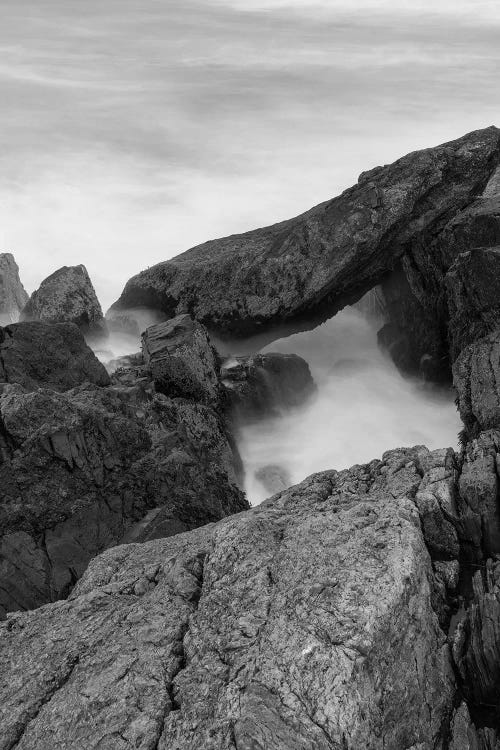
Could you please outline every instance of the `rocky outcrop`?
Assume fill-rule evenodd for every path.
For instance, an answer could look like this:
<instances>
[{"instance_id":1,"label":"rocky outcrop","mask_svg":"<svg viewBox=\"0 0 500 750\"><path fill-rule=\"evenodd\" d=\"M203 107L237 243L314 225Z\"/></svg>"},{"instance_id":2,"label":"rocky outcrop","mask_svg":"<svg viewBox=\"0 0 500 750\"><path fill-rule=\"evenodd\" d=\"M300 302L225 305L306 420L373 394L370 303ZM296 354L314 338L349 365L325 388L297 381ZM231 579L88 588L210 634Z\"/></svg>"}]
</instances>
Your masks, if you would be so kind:
<instances>
[{"instance_id":1,"label":"rocky outcrop","mask_svg":"<svg viewBox=\"0 0 500 750\"><path fill-rule=\"evenodd\" d=\"M153 305L174 318L151 329L143 336L143 354L120 363L107 387L85 383L69 389L42 371L20 385L9 376L0 390L0 600L5 610L22 609L69 594L68 599L28 613L10 613L0 627L0 748L151 748L177 750L500 750L500 455L499 324L496 289L500 212L499 131L491 128L361 175L358 187L288 223L201 246L130 281L120 305ZM237 461L225 423L231 387L244 406L262 395L251 380L256 358L237 362L231 383L221 384L219 362L204 328L185 314L186 309L223 334L268 331L278 322L300 327L328 314L379 281L382 298L372 300L388 319L382 338L402 366L427 372L431 378L447 377L451 363L464 427L461 450L396 449L365 465L317 474L254 508L219 522L220 517L248 507L236 485ZM279 466L269 464L260 480L280 489L287 481ZM276 381L285 394L290 390L281 358Z\"/></svg>"},{"instance_id":2,"label":"rocky outcrop","mask_svg":"<svg viewBox=\"0 0 500 750\"><path fill-rule=\"evenodd\" d=\"M92 351L87 345L80 330L73 324L59 324L51 325L39 322L24 322L0 328L0 382L16 383L29 390L43 386L59 391L68 390L87 381L101 386L109 385L110 380L104 366L99 362Z\"/></svg>"},{"instance_id":3,"label":"rocky outcrop","mask_svg":"<svg viewBox=\"0 0 500 750\"><path fill-rule=\"evenodd\" d=\"M268 750L358 747L392 750L415 747L427 750L446 747L457 692L447 640L433 608L432 597L435 576L413 499L424 481L426 489L433 482L428 472L445 471L442 454L420 449L387 453L383 460L345 471L320 473L249 512L190 533L145 544L115 547L94 560L68 600L25 615L11 615L1 628L0 647L2 748L79 748L84 737L87 749L147 747L188 749L261 748Z\"/></svg>"},{"instance_id":4,"label":"rocky outcrop","mask_svg":"<svg viewBox=\"0 0 500 750\"><path fill-rule=\"evenodd\" d=\"M238 456L216 404L208 405L202 399L169 397L155 390L149 369L137 362L127 368L119 368L111 379L85 344L81 331L71 324L22 323L11 327L15 346L19 332L27 354L34 355L33 332L40 334L39 348L46 356L44 372L34 356L24 358L3 360L9 383L1 389L0 408L0 615L10 610L31 608L66 595L94 555L124 539L142 540L179 533L249 507L237 483ZM51 371L50 341L69 332L98 364L101 381L70 380L71 368L67 363L64 383L56 366ZM63 358L65 349L59 344L58 351ZM194 355L190 351L187 361L192 364Z\"/></svg>"},{"instance_id":5,"label":"rocky outcrop","mask_svg":"<svg viewBox=\"0 0 500 750\"><path fill-rule=\"evenodd\" d=\"M194 398L209 404L215 404L219 397L219 387L217 355L210 342L206 329L187 315L181 315L171 320L149 327L142 336L142 347L145 364L150 368L157 390L168 395Z\"/></svg>"},{"instance_id":6,"label":"rocky outcrop","mask_svg":"<svg viewBox=\"0 0 500 750\"><path fill-rule=\"evenodd\" d=\"M117 384L105 389L87 386L61 394L43 388L28 394L16 386L8 386L0 400L0 444L1 448L0 481L2 496L0 507L0 613L17 608L27 609L66 595L85 569L90 559L128 534L147 538L174 533L195 527L248 507L237 485L231 448L215 412L202 405L153 393L150 381L144 379L128 386ZM149 512L147 534L142 521Z\"/></svg>"},{"instance_id":7,"label":"rocky outcrop","mask_svg":"<svg viewBox=\"0 0 500 750\"><path fill-rule=\"evenodd\" d=\"M401 310L393 303L390 322L399 330L408 331L407 319L419 320L410 341L417 362L427 355L436 361L432 369L439 369L440 360L447 355L446 335L448 319L443 278L458 254L474 247L498 246L500 186L496 171L500 160L500 131L494 127L478 131L441 146L410 154L390 165L362 173L356 186L296 218L266 228L205 243L137 275L128 282L119 300L112 306L117 310L144 304L170 316L187 312L221 335L238 336L268 332L270 341L280 335L273 328L287 323L292 331L312 327L320 320L330 317L341 307L360 298L366 290L389 279L395 269L401 271L407 285ZM442 365L449 377L449 365Z\"/></svg>"},{"instance_id":8,"label":"rocky outcrop","mask_svg":"<svg viewBox=\"0 0 500 750\"><path fill-rule=\"evenodd\" d=\"M246 421L275 415L284 409L298 406L304 403L315 391L315 385L307 362L295 354L267 353L244 357L232 357L222 365L221 376L233 418Z\"/></svg>"},{"instance_id":9,"label":"rocky outcrop","mask_svg":"<svg viewBox=\"0 0 500 750\"><path fill-rule=\"evenodd\" d=\"M482 337L496 330L500 325L500 246L488 248L477 248L461 253L456 259L445 277L450 318L449 326L451 357L453 362L465 347Z\"/></svg>"},{"instance_id":10,"label":"rocky outcrop","mask_svg":"<svg viewBox=\"0 0 500 750\"><path fill-rule=\"evenodd\" d=\"M101 307L86 268L82 265L76 266L65 266L59 269L44 280L38 289L31 296L22 313L22 320L38 320L49 323L66 322L75 323L85 334L102 335L106 333L106 328Z\"/></svg>"},{"instance_id":11,"label":"rocky outcrop","mask_svg":"<svg viewBox=\"0 0 500 750\"><path fill-rule=\"evenodd\" d=\"M489 177L471 202L459 211L437 232L424 228L422 234L408 245L396 267L396 277L392 273L382 284L383 292L390 297L389 317L393 332L386 330L390 343L399 342L395 349L396 363L405 368L407 353L414 359L410 364L412 370L418 361L418 371L434 379L445 379L449 377L449 368L463 348L480 336L492 331L500 320L500 308L494 291L499 286L496 249L500 244L500 167L496 166L489 173ZM405 342L403 359L397 358L401 348L401 337ZM499 164L497 155L491 164Z\"/></svg>"},{"instance_id":12,"label":"rocky outcrop","mask_svg":"<svg viewBox=\"0 0 500 750\"><path fill-rule=\"evenodd\" d=\"M480 431L500 426L500 329L493 333L476 341L464 349L453 366L454 384L457 391L458 404L461 418L470 437L475 437Z\"/></svg>"},{"instance_id":13,"label":"rocky outcrop","mask_svg":"<svg viewBox=\"0 0 500 750\"><path fill-rule=\"evenodd\" d=\"M19 275L19 269L12 254L8 253L0 253L0 325L4 326L18 321L21 313L29 298L21 282Z\"/></svg>"}]
</instances>

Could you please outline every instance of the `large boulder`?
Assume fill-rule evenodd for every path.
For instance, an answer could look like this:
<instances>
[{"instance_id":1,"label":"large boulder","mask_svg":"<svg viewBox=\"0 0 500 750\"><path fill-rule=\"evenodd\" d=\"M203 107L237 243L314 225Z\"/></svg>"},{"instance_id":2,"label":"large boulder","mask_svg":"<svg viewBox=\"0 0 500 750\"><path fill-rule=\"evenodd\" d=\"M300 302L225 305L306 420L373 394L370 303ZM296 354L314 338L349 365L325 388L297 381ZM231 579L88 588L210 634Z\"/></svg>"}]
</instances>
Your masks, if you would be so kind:
<instances>
[{"instance_id":1,"label":"large boulder","mask_svg":"<svg viewBox=\"0 0 500 750\"><path fill-rule=\"evenodd\" d=\"M0 328L0 382L16 383L30 390L43 385L59 391L67 390L86 382L103 386L108 385L110 380L106 370L86 343L80 330L72 323L49 324L40 322L23 322Z\"/></svg>"},{"instance_id":2,"label":"large boulder","mask_svg":"<svg viewBox=\"0 0 500 750\"><path fill-rule=\"evenodd\" d=\"M75 324L88 334L101 335L106 332L106 328L101 307L86 268L83 264L76 266L65 266L59 269L44 280L39 287L31 296L22 313L22 320L38 320L51 323L60 322L71 322Z\"/></svg>"},{"instance_id":3,"label":"large boulder","mask_svg":"<svg viewBox=\"0 0 500 750\"><path fill-rule=\"evenodd\" d=\"M265 228L208 242L138 274L128 282L114 307L115 311L141 305L155 308L170 316L187 312L221 335L238 336L267 332L270 340L281 335L277 327L286 323L291 331L307 328L332 315L345 304L356 301L368 289L389 278L396 269L402 271L408 288L402 296L410 295L399 315L397 303L390 309L393 325L402 329L406 318L421 318L410 341L417 363L426 355L434 359L437 370L441 359L448 374L446 333L447 323L444 276L459 252L479 246L500 245L500 182L497 171L500 159L500 130L494 127L476 131L444 145L410 154L392 164L363 173L355 187L293 219ZM427 322L434 321L429 333Z\"/></svg>"},{"instance_id":4,"label":"large boulder","mask_svg":"<svg viewBox=\"0 0 500 750\"><path fill-rule=\"evenodd\" d=\"M125 750L133 747L189 750L326 750L348 748L443 750L448 747L451 720L455 736L471 727L470 719L454 712L460 702L447 641L433 606L435 575L412 498L429 471L438 470L443 458L421 449L389 452L382 460L344 471L320 473L249 512L187 534L143 544L114 547L93 561L67 602L52 604L32 613L11 615L0 628L0 749L47 750L53 747Z\"/></svg>"},{"instance_id":5,"label":"large boulder","mask_svg":"<svg viewBox=\"0 0 500 750\"><path fill-rule=\"evenodd\" d=\"M8 253L0 253L0 325L4 325L17 322L21 312L25 306L29 298L21 282L19 275L19 269L12 254Z\"/></svg>"},{"instance_id":6,"label":"large boulder","mask_svg":"<svg viewBox=\"0 0 500 750\"><path fill-rule=\"evenodd\" d=\"M171 320L151 326L142 334L142 347L145 364L150 368L157 389L167 395L191 398L210 404L216 403L219 397L219 384L217 355L210 342L206 329L188 315L180 315Z\"/></svg>"},{"instance_id":7,"label":"large boulder","mask_svg":"<svg viewBox=\"0 0 500 750\"><path fill-rule=\"evenodd\" d=\"M315 390L315 385L307 362L296 354L267 353L243 357L233 357L226 361L221 370L221 378L227 394L230 408L234 418L246 420L272 416L284 409L301 406Z\"/></svg>"},{"instance_id":8,"label":"large boulder","mask_svg":"<svg viewBox=\"0 0 500 750\"><path fill-rule=\"evenodd\" d=\"M100 388L88 384L62 394L45 388L27 392L18 385L4 386L0 402L0 614L15 609L28 609L67 595L94 555L124 539L144 540L185 531L249 507L237 484L234 452L217 413L203 404L156 394L148 377L119 375L112 387Z\"/></svg>"}]
</instances>

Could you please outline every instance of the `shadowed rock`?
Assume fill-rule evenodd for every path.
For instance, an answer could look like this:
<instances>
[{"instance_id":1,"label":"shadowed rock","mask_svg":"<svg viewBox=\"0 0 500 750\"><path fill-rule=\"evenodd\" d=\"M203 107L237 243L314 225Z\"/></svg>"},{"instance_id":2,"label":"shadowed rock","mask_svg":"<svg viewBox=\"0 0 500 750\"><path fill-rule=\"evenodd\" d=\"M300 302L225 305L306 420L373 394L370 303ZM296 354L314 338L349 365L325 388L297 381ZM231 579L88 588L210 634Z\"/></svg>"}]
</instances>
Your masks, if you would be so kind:
<instances>
[{"instance_id":1,"label":"shadowed rock","mask_svg":"<svg viewBox=\"0 0 500 750\"><path fill-rule=\"evenodd\" d=\"M217 414L203 404L154 393L150 379L137 376L128 382L122 374L112 387L85 386L62 394L44 388L27 393L19 386L6 386L0 400L0 616L12 609L28 609L66 595L84 571L91 557L124 538L143 540L178 533L249 507L237 485L233 452Z\"/></svg>"},{"instance_id":2,"label":"shadowed rock","mask_svg":"<svg viewBox=\"0 0 500 750\"><path fill-rule=\"evenodd\" d=\"M449 327L451 355L452 362L464 348L478 339L496 330L500 325L500 246L489 248L476 248L460 254L456 259L445 277L450 320Z\"/></svg>"},{"instance_id":3,"label":"shadowed rock","mask_svg":"<svg viewBox=\"0 0 500 750\"><path fill-rule=\"evenodd\" d=\"M86 343L80 330L73 324L66 323L50 324L39 322L24 322L0 328L0 382L17 383L29 390L44 386L60 391L68 390L84 382L88 382L103 386L108 385L110 381L107 372Z\"/></svg>"},{"instance_id":4,"label":"shadowed rock","mask_svg":"<svg viewBox=\"0 0 500 750\"><path fill-rule=\"evenodd\" d=\"M187 315L181 315L171 320L148 327L142 337L142 347L145 364L149 367L158 390L168 395L192 398L208 403L215 403L219 397L218 363L215 351L211 345L206 329Z\"/></svg>"},{"instance_id":5,"label":"shadowed rock","mask_svg":"<svg viewBox=\"0 0 500 750\"><path fill-rule=\"evenodd\" d=\"M23 286L19 277L19 269L12 254L8 253L0 253L0 325L7 325L18 321L21 312L27 303L29 298Z\"/></svg>"},{"instance_id":6,"label":"shadowed rock","mask_svg":"<svg viewBox=\"0 0 500 750\"><path fill-rule=\"evenodd\" d=\"M460 415L469 434L474 437L481 431L500 426L500 329L476 341L464 349L456 361L453 367L454 384L457 392Z\"/></svg>"},{"instance_id":7,"label":"shadowed rock","mask_svg":"<svg viewBox=\"0 0 500 750\"><path fill-rule=\"evenodd\" d=\"M221 378L229 400L229 404L235 418L248 420L268 417L278 413L283 409L299 406L315 391L315 385L307 362L296 354L267 353L244 357L232 357L221 368Z\"/></svg>"},{"instance_id":8,"label":"shadowed rock","mask_svg":"<svg viewBox=\"0 0 500 750\"><path fill-rule=\"evenodd\" d=\"M106 333L106 325L104 321L102 310L86 268L82 265L69 267L65 266L59 269L44 280L38 289L31 296L22 313L22 320L38 320L51 323L62 322L70 322L75 324L86 333L97 335L102 335Z\"/></svg>"}]
</instances>

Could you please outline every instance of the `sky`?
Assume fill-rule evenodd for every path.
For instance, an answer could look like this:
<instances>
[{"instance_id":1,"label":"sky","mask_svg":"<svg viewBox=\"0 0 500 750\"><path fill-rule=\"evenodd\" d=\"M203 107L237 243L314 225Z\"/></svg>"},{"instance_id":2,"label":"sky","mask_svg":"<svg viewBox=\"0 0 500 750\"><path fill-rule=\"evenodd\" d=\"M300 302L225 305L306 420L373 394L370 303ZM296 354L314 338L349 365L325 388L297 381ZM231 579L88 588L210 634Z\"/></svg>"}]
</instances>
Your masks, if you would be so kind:
<instances>
[{"instance_id":1,"label":"sky","mask_svg":"<svg viewBox=\"0 0 500 750\"><path fill-rule=\"evenodd\" d=\"M27 291L32 292L45 277L62 265L86 264L104 308L116 299L127 279L141 269L173 256L199 242L285 219L335 195L355 182L360 172L391 161L408 152L456 138L474 129L500 123L500 3L477 0L359 0L100 0L0 0L0 250L15 253Z\"/></svg>"}]
</instances>

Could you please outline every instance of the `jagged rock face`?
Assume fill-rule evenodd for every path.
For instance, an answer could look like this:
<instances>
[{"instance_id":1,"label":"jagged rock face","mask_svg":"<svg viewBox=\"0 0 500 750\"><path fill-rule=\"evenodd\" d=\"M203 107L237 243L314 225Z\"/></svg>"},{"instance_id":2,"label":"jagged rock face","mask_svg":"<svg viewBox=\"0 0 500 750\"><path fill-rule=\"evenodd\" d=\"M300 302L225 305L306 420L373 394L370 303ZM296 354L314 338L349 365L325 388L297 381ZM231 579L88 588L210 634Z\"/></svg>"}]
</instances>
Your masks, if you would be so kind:
<instances>
[{"instance_id":1,"label":"jagged rock face","mask_svg":"<svg viewBox=\"0 0 500 750\"><path fill-rule=\"evenodd\" d=\"M500 329L464 348L453 367L454 384L457 392L458 404L461 418L469 435L475 437L480 431L500 426Z\"/></svg>"},{"instance_id":2,"label":"jagged rock face","mask_svg":"<svg viewBox=\"0 0 500 750\"><path fill-rule=\"evenodd\" d=\"M171 320L148 327L142 337L142 347L145 364L150 368L157 390L168 395L194 398L209 404L215 404L219 398L219 390L218 365L216 353L211 344L206 329L187 315L181 315Z\"/></svg>"},{"instance_id":3,"label":"jagged rock face","mask_svg":"<svg viewBox=\"0 0 500 750\"><path fill-rule=\"evenodd\" d=\"M500 322L500 307L495 290L499 287L497 248L500 244L500 167L493 165L498 163L498 155L490 161L489 178L468 206L460 210L437 232L424 227L421 235L407 244L398 266L401 282L391 276L381 285L391 300L390 317L392 329L386 332L389 336L389 343L400 342L395 351L395 361L405 369L407 353L412 357L411 369L415 369L416 362L420 363L418 369L433 379L449 379L449 363L453 363L462 349L477 337L491 331ZM405 343L402 359L398 358L401 348L401 337Z\"/></svg>"},{"instance_id":4,"label":"jagged rock face","mask_svg":"<svg viewBox=\"0 0 500 750\"><path fill-rule=\"evenodd\" d=\"M190 529L249 507L237 485L232 450L217 414L205 405L155 394L148 377L136 378L131 382L118 376L115 386L103 389L88 385L62 394L44 388L28 393L19 386L8 386L0 400L0 485L3 489L0 504L0 615L11 609L31 608L66 595L93 556L124 538L149 539Z\"/></svg>"},{"instance_id":5,"label":"jagged rock face","mask_svg":"<svg viewBox=\"0 0 500 750\"><path fill-rule=\"evenodd\" d=\"M447 295L450 318L449 326L451 357L453 362L465 347L480 338L496 330L500 325L500 246L489 248L477 248L460 254L451 267L445 278L447 287Z\"/></svg>"},{"instance_id":6,"label":"jagged rock face","mask_svg":"<svg viewBox=\"0 0 500 750\"><path fill-rule=\"evenodd\" d=\"M301 405L315 392L315 385L307 362L295 354L268 353L244 357L234 357L227 361L221 369L221 378L227 394L230 408L234 418L247 420L271 416L284 409Z\"/></svg>"},{"instance_id":7,"label":"jagged rock face","mask_svg":"<svg viewBox=\"0 0 500 750\"><path fill-rule=\"evenodd\" d=\"M446 310L442 303L443 277L458 253L476 246L498 245L498 181L495 176L500 158L500 130L492 127L435 148L413 153L390 165L362 173L356 186L294 219L266 228L205 243L175 258L144 271L129 281L114 308L118 310L138 305L148 305L170 315L187 312L221 334L240 335L269 331L272 340L272 327L288 322L297 329L310 327L320 320L330 317L345 304L359 299L364 292L386 278L400 261L414 299L429 317L433 315L446 324ZM422 326L422 337L414 339L419 361L427 352L426 328ZM394 326L402 322L394 310Z\"/></svg>"},{"instance_id":8,"label":"jagged rock face","mask_svg":"<svg viewBox=\"0 0 500 750\"><path fill-rule=\"evenodd\" d=\"M205 403L212 380L201 393L190 393L191 398L169 397L155 390L150 370L139 353L123 362L111 378L86 344L81 331L73 324L32 323L20 323L0 330L4 340L0 346L0 377L5 381L0 390L0 617L8 610L31 608L66 595L94 555L123 539L140 541L179 533L249 507L238 485L239 458L217 402ZM191 328L191 348L186 341L175 349L176 369L170 369L172 396L185 392L185 372L199 357L201 374L210 359L215 390L219 387L213 353L206 333L198 323Z\"/></svg>"},{"instance_id":9,"label":"jagged rock face","mask_svg":"<svg viewBox=\"0 0 500 750\"><path fill-rule=\"evenodd\" d=\"M433 454L421 448L387 453L383 460L345 471L318 474L251 511L190 533L145 544L115 547L94 560L68 600L31 613L11 615L0 627L2 748L80 748L84 738L86 748L157 747L162 750L246 750L251 748L313 750L353 747L432 750L448 747L449 725L457 695L449 648L432 603L435 576L413 499L421 487L434 483L428 473L446 467L446 451Z\"/></svg>"},{"instance_id":10,"label":"jagged rock face","mask_svg":"<svg viewBox=\"0 0 500 750\"><path fill-rule=\"evenodd\" d=\"M73 324L62 323L51 325L39 322L24 322L0 328L0 382L17 383L29 390L42 386L46 386L57 391L64 391L86 382L104 386L110 383L109 377L104 367L87 345L80 330Z\"/></svg>"},{"instance_id":11,"label":"jagged rock face","mask_svg":"<svg viewBox=\"0 0 500 750\"><path fill-rule=\"evenodd\" d=\"M19 269L12 254L8 253L0 253L0 325L7 325L18 321L21 312L28 301L29 297L23 286L19 277Z\"/></svg>"},{"instance_id":12,"label":"jagged rock face","mask_svg":"<svg viewBox=\"0 0 500 750\"><path fill-rule=\"evenodd\" d=\"M64 266L46 278L32 295L22 313L22 320L38 320L51 323L62 322L72 322L82 329L86 333L103 335L106 331L106 327L101 307L86 268L82 265L76 266Z\"/></svg>"}]
</instances>

